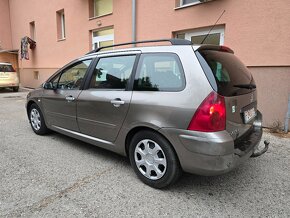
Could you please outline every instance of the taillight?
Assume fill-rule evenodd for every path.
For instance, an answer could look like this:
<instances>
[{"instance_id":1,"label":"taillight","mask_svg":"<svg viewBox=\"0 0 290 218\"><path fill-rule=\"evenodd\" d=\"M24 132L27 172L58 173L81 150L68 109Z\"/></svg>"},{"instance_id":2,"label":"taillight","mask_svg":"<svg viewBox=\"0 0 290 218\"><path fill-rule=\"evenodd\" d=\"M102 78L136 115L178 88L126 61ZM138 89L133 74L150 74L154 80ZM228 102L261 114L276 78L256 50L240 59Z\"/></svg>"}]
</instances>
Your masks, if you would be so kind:
<instances>
[{"instance_id":1,"label":"taillight","mask_svg":"<svg viewBox=\"0 0 290 218\"><path fill-rule=\"evenodd\" d=\"M188 127L188 130L207 132L212 132L225 130L226 124L226 110L225 101L224 97L219 95L215 92L213 90L201 104L196 111Z\"/></svg>"}]
</instances>

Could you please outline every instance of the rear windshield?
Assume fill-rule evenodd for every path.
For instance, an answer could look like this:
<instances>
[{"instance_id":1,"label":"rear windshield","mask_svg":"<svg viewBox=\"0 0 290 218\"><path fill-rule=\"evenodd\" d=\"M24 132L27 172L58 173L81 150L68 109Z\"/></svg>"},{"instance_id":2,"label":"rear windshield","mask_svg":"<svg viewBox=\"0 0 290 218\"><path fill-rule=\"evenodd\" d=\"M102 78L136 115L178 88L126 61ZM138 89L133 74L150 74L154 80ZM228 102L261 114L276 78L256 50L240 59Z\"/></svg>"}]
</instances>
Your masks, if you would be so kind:
<instances>
[{"instance_id":1,"label":"rear windshield","mask_svg":"<svg viewBox=\"0 0 290 218\"><path fill-rule=\"evenodd\" d=\"M0 72L15 72L14 67L13 69L12 65L5 65L1 64L0 67Z\"/></svg>"},{"instance_id":2,"label":"rear windshield","mask_svg":"<svg viewBox=\"0 0 290 218\"><path fill-rule=\"evenodd\" d=\"M255 83L251 74L247 68L235 55L231 53L218 51L214 50L204 50L198 51L196 53L200 63L211 85L216 92L223 96L233 96L245 94L252 92L252 90L248 88L242 87L250 84L255 87Z\"/></svg>"}]
</instances>

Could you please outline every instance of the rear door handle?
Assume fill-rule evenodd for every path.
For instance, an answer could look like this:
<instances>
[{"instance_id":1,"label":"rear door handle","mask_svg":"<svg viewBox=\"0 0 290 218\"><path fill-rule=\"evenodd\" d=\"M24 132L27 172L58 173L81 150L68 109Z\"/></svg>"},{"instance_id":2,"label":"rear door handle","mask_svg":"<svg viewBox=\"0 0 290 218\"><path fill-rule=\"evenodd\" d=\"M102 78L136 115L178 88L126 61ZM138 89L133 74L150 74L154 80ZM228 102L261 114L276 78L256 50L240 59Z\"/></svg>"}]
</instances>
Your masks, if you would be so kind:
<instances>
[{"instance_id":1,"label":"rear door handle","mask_svg":"<svg viewBox=\"0 0 290 218\"><path fill-rule=\"evenodd\" d=\"M125 103L125 101L123 101L119 98L115 98L117 99L111 100L111 104L115 105L113 106L116 107L120 107L120 105L124 105Z\"/></svg>"},{"instance_id":2,"label":"rear door handle","mask_svg":"<svg viewBox=\"0 0 290 218\"><path fill-rule=\"evenodd\" d=\"M75 99L73 96L69 95L70 96L66 96L65 99L69 102L76 100Z\"/></svg>"}]
</instances>

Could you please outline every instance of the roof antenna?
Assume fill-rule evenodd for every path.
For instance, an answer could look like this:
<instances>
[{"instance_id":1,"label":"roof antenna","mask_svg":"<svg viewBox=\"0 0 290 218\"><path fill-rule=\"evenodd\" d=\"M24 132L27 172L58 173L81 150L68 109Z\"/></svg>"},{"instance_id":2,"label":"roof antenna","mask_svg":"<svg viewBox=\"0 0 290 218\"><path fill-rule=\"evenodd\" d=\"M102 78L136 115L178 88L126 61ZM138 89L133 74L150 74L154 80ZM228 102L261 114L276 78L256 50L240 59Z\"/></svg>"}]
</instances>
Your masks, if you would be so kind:
<instances>
[{"instance_id":1,"label":"roof antenna","mask_svg":"<svg viewBox=\"0 0 290 218\"><path fill-rule=\"evenodd\" d=\"M207 38L212 30L216 25L225 12L225 10L224 10L213 26L211 28L208 33L204 38L201 43L202 45L204 42Z\"/></svg>"}]
</instances>

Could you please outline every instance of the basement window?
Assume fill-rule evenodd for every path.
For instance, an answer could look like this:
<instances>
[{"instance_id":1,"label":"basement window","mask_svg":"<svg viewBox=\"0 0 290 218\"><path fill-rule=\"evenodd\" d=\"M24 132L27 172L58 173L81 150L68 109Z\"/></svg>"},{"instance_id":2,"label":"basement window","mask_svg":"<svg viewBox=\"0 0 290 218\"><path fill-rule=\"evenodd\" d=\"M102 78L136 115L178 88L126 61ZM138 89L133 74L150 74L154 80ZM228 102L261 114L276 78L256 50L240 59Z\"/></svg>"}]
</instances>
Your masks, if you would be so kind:
<instances>
[{"instance_id":1,"label":"basement window","mask_svg":"<svg viewBox=\"0 0 290 218\"><path fill-rule=\"evenodd\" d=\"M180 0L180 6L181 6L194 3L200 3L200 1L198 0Z\"/></svg>"},{"instance_id":2,"label":"basement window","mask_svg":"<svg viewBox=\"0 0 290 218\"><path fill-rule=\"evenodd\" d=\"M35 80L39 80L39 71L34 71L34 78Z\"/></svg>"},{"instance_id":3,"label":"basement window","mask_svg":"<svg viewBox=\"0 0 290 218\"><path fill-rule=\"evenodd\" d=\"M175 3L176 9L190 6L202 3L204 3L212 0L175 0Z\"/></svg>"},{"instance_id":4,"label":"basement window","mask_svg":"<svg viewBox=\"0 0 290 218\"><path fill-rule=\"evenodd\" d=\"M57 39L60 40L64 40L66 38L65 23L65 16L64 9L61 10L56 12L57 26Z\"/></svg>"}]
</instances>

